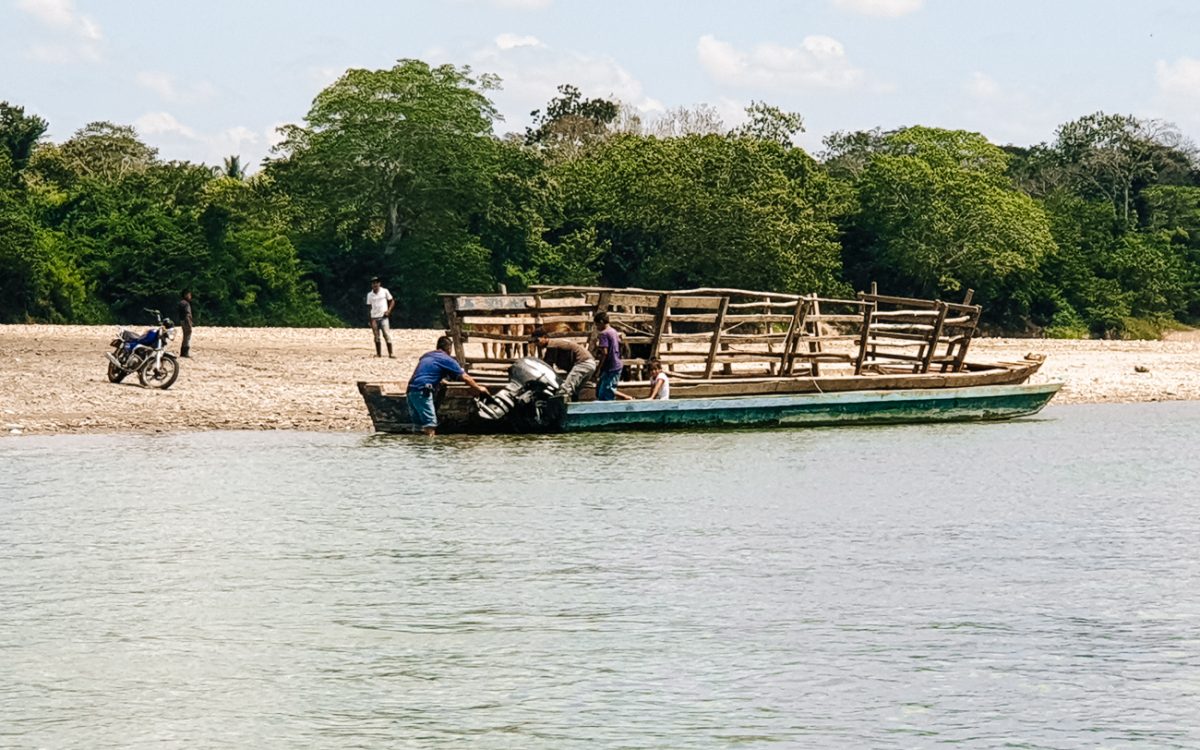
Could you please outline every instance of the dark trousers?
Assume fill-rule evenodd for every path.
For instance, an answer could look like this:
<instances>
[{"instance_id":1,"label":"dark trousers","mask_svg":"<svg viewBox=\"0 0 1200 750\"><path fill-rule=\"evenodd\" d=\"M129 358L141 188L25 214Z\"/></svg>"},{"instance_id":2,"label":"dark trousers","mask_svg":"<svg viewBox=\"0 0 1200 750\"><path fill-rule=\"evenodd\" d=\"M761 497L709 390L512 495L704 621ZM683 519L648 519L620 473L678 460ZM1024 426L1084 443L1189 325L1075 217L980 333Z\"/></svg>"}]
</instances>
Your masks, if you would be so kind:
<instances>
[{"instance_id":1,"label":"dark trousers","mask_svg":"<svg viewBox=\"0 0 1200 750\"><path fill-rule=\"evenodd\" d=\"M189 356L190 342L192 330L192 326L185 324L181 326L183 335L180 352L181 356Z\"/></svg>"}]
</instances>

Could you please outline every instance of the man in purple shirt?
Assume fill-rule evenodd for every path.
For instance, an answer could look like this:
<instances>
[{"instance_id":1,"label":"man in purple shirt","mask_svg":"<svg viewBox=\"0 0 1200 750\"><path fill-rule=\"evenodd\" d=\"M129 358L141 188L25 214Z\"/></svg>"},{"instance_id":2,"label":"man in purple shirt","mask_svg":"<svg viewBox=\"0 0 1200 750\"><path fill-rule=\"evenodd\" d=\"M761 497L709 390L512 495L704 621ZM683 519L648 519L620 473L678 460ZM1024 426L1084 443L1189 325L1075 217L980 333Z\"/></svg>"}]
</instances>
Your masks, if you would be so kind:
<instances>
[{"instance_id":1,"label":"man in purple shirt","mask_svg":"<svg viewBox=\"0 0 1200 750\"><path fill-rule=\"evenodd\" d=\"M481 386L468 374L450 354L453 340L448 336L440 336L436 344L436 349L421 356L407 386L407 401L412 424L430 437L436 434L437 422L434 398L437 386L445 379L462 379L472 390L481 395L488 395L487 389Z\"/></svg>"},{"instance_id":2,"label":"man in purple shirt","mask_svg":"<svg viewBox=\"0 0 1200 750\"><path fill-rule=\"evenodd\" d=\"M595 346L596 358L599 363L598 369L599 375L596 396L598 401L612 401L617 397L616 386L622 372L623 364L620 354L620 342L618 332L610 326L607 312L602 311L596 313L594 317L595 326L598 334Z\"/></svg>"}]
</instances>

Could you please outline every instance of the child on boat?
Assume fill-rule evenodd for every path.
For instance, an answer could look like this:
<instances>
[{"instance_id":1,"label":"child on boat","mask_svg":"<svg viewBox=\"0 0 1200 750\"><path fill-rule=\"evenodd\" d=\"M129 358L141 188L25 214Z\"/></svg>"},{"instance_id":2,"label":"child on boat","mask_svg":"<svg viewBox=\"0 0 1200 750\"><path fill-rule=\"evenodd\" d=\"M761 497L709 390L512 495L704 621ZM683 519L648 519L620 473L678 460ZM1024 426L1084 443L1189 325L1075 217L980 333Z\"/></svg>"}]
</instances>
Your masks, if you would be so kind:
<instances>
[{"instance_id":1,"label":"child on boat","mask_svg":"<svg viewBox=\"0 0 1200 750\"><path fill-rule=\"evenodd\" d=\"M650 393L647 398L653 400L669 400L670 396L670 383L667 375L663 368L660 360L656 359L652 359L649 364L651 381L652 384Z\"/></svg>"}]
</instances>

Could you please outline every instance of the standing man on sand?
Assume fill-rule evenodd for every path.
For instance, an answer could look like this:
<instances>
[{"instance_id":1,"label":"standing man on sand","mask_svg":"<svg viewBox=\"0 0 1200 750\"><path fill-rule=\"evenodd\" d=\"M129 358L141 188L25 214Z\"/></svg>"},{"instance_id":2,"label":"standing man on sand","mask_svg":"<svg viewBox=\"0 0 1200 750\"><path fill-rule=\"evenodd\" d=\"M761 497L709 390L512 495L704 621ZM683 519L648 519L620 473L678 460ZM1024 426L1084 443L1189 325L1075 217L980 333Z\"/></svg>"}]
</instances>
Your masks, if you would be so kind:
<instances>
[{"instance_id":1,"label":"standing man on sand","mask_svg":"<svg viewBox=\"0 0 1200 750\"><path fill-rule=\"evenodd\" d=\"M193 325L193 321L191 304L192 294L190 290L183 289L178 305L178 318L182 331L183 338L181 343L180 356L186 358L190 358L190 342Z\"/></svg>"},{"instance_id":2,"label":"standing man on sand","mask_svg":"<svg viewBox=\"0 0 1200 750\"><path fill-rule=\"evenodd\" d=\"M366 294L366 303L368 307L370 324L373 334L376 353L376 357L381 357L381 332L386 341L389 358L394 358L392 337L390 331L390 316L394 308L395 300L390 292L382 286L379 277L372 277L371 282L371 291Z\"/></svg>"},{"instance_id":3,"label":"standing man on sand","mask_svg":"<svg viewBox=\"0 0 1200 750\"><path fill-rule=\"evenodd\" d=\"M407 386L407 400L411 423L429 437L435 435L438 423L434 398L437 386L445 379L460 379L478 394L486 396L489 392L464 371L456 359L451 356L452 338L444 335L437 339L436 349L421 356Z\"/></svg>"}]
</instances>

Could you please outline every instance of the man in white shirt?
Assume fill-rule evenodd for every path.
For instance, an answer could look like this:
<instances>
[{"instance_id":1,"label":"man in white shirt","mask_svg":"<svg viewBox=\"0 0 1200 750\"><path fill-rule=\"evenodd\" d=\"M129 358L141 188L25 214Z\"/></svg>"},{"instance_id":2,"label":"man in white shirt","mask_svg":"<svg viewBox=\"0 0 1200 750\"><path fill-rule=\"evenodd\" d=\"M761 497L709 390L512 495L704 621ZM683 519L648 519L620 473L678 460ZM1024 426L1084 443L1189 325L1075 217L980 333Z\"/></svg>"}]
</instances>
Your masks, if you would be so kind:
<instances>
[{"instance_id":1,"label":"man in white shirt","mask_svg":"<svg viewBox=\"0 0 1200 750\"><path fill-rule=\"evenodd\" d=\"M390 316L394 308L395 300L389 291L381 286L381 280L374 276L371 280L371 291L366 294L366 303L369 309L369 319L374 338L376 356L381 358L381 332L386 341L389 358L394 358L392 337L390 331Z\"/></svg>"}]
</instances>

